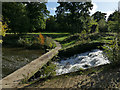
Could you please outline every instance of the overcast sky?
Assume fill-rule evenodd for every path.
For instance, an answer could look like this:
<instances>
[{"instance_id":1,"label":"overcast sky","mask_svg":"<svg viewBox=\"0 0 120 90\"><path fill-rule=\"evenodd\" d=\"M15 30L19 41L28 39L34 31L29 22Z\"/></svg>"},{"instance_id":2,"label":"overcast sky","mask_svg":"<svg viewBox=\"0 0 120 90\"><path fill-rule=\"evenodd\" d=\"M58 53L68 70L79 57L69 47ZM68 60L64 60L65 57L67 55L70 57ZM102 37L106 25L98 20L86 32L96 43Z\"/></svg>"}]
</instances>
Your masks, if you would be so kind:
<instances>
[{"instance_id":1,"label":"overcast sky","mask_svg":"<svg viewBox=\"0 0 120 90\"><path fill-rule=\"evenodd\" d=\"M91 13L92 14L96 12L96 11L100 11L104 13L107 13L107 17L116 10L118 10L118 3L120 0L92 0L93 5L94 5L92 10ZM59 5L56 1L58 0L54 1L56 0L47 0L50 2L47 3L47 7L50 12L51 15L55 15L55 11L57 6L59 6Z\"/></svg>"}]
</instances>

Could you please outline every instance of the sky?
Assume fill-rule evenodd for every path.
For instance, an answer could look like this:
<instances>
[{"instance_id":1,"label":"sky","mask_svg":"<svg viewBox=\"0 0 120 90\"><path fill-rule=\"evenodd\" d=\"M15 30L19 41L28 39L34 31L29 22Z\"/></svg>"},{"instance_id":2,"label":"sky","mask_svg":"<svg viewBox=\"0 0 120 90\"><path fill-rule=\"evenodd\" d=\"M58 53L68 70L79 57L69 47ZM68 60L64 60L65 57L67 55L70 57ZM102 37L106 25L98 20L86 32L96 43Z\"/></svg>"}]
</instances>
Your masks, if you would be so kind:
<instances>
[{"instance_id":1,"label":"sky","mask_svg":"<svg viewBox=\"0 0 120 90\"><path fill-rule=\"evenodd\" d=\"M120 0L92 0L93 5L94 5L92 10L90 11L91 13L91 15L97 11L100 11L104 13L107 13L107 19L108 17L108 16L114 12L116 10L118 10L118 3ZM57 6L59 6L59 4L55 1L57 0L48 0L48 3L45 5L47 5L47 9L50 11L50 15L55 15L55 11Z\"/></svg>"}]
</instances>

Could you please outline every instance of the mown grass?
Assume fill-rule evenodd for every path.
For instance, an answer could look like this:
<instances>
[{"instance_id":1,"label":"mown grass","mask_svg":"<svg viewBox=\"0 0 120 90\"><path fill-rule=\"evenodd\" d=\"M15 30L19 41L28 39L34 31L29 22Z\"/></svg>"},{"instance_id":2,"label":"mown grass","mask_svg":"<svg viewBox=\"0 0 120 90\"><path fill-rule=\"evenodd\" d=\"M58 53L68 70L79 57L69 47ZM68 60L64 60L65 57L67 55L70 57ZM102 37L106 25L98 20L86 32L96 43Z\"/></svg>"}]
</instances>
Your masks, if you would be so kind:
<instances>
[{"instance_id":1,"label":"mown grass","mask_svg":"<svg viewBox=\"0 0 120 90\"><path fill-rule=\"evenodd\" d=\"M63 34L70 34L68 33L61 33L49 32L42 32L36 33L32 32L34 33L21 33L24 34L41 34L39 33L44 34L54 34L52 35L58 34L56 35ZM5 33L8 34L15 34L13 33ZM16 32L16 34L17 34L17 33Z\"/></svg>"},{"instance_id":2,"label":"mown grass","mask_svg":"<svg viewBox=\"0 0 120 90\"><path fill-rule=\"evenodd\" d=\"M62 46L63 48L74 44L77 42L74 40L72 41L71 42L62 44Z\"/></svg>"},{"instance_id":3,"label":"mown grass","mask_svg":"<svg viewBox=\"0 0 120 90\"><path fill-rule=\"evenodd\" d=\"M53 39L59 42L63 41L64 39L68 38L68 36L65 36L56 38Z\"/></svg>"},{"instance_id":4,"label":"mown grass","mask_svg":"<svg viewBox=\"0 0 120 90\"><path fill-rule=\"evenodd\" d=\"M65 48L74 46L76 44L90 43L100 43L98 42L103 43L110 43L114 38L115 33L100 33L96 34L92 34L89 36L90 40L91 41L87 40L82 40L84 41L80 40L80 36L77 36L81 34L78 34L71 35L63 36L65 35L59 36L56 38L53 39L57 41L58 41L58 43L59 41L62 46L62 48ZM76 36L76 38L72 38L75 36ZM54 35L53 36L54 38Z\"/></svg>"},{"instance_id":5,"label":"mown grass","mask_svg":"<svg viewBox=\"0 0 120 90\"><path fill-rule=\"evenodd\" d=\"M79 37L72 39L72 37L80 35L80 33L79 33L72 35L69 33L61 33L47 32L41 32L43 36L47 36L52 38L57 41L60 42L60 43L62 46L64 48L72 46L75 44L80 44L85 43L79 39L81 38ZM116 33L101 33L99 34L92 34L88 37L90 37L90 41L88 42L94 43L98 42L105 43L110 43L113 39L115 34L116 36ZM41 33L26 33L29 35L38 35ZM6 33L9 34L14 34L12 33Z\"/></svg>"}]
</instances>

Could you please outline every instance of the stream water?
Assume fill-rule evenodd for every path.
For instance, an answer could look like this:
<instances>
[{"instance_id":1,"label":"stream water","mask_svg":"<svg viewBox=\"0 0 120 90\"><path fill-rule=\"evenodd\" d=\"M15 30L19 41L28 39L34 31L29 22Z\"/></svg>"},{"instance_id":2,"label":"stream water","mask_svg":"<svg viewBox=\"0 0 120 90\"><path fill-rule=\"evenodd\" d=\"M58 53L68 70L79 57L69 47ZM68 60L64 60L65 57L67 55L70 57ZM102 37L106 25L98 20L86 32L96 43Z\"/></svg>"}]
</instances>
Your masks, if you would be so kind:
<instances>
[{"instance_id":1,"label":"stream water","mask_svg":"<svg viewBox=\"0 0 120 90\"><path fill-rule=\"evenodd\" d=\"M2 50L2 77L4 77L8 75L21 67L22 67L33 60L39 57L44 53L46 53L42 50L30 50L22 48L9 48L3 47Z\"/></svg>"},{"instance_id":2,"label":"stream water","mask_svg":"<svg viewBox=\"0 0 120 90\"><path fill-rule=\"evenodd\" d=\"M59 75L72 72L77 71L81 68L83 69L87 69L88 68L97 66L105 64L110 63L108 59L108 58L103 55L103 51L98 49L95 49L84 53L78 54L64 60L58 61L60 62L55 62L55 63L57 66L56 72L58 76Z\"/></svg>"},{"instance_id":3,"label":"stream water","mask_svg":"<svg viewBox=\"0 0 120 90\"><path fill-rule=\"evenodd\" d=\"M84 53L78 54L75 55L70 57L57 62L54 62L57 66L56 72L58 76L59 75L72 72L78 71L80 68L85 69L92 67L93 67L105 64L110 63L108 59L108 58L103 55L104 54L102 50L96 49L89 51ZM21 67L22 67L28 63L29 63L33 60L39 57L44 53L46 53L42 50L29 50L21 48L4 48L3 46L2 51L2 77L4 77L8 75Z\"/></svg>"}]
</instances>

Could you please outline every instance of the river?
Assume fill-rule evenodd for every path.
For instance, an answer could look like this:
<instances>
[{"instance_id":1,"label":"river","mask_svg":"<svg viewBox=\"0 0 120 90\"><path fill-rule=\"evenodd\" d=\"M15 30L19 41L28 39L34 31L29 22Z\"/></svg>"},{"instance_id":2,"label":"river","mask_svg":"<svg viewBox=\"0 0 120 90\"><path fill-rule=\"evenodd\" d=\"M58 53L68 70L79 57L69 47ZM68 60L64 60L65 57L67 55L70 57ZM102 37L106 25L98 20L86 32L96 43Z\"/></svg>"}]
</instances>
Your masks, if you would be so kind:
<instances>
[{"instance_id":1,"label":"river","mask_svg":"<svg viewBox=\"0 0 120 90\"><path fill-rule=\"evenodd\" d=\"M103 51L98 49L95 49L84 53L78 54L75 55L68 58L62 60L58 62L53 62L55 63L57 67L56 72L57 75L59 75L67 73L74 72L80 70L80 68L85 69L92 67L96 67L97 66L106 64L110 63L110 62L106 56L105 58Z\"/></svg>"},{"instance_id":2,"label":"river","mask_svg":"<svg viewBox=\"0 0 120 90\"><path fill-rule=\"evenodd\" d=\"M43 50L30 50L22 48L11 48L3 47L2 50L2 77L4 77L10 74L21 67L22 67L28 63L29 63L33 60L39 57L46 52Z\"/></svg>"},{"instance_id":3,"label":"river","mask_svg":"<svg viewBox=\"0 0 120 90\"><path fill-rule=\"evenodd\" d=\"M108 59L108 58L103 55L104 54L102 50L96 49L83 53L77 54L68 58L60 60L61 61L55 62L53 63L56 64L57 68L56 69L56 74L59 75L72 72L78 71L80 68L85 69L92 67L95 67L101 65L110 63ZM29 63L33 60L39 57L44 53L46 53L42 50L30 50L22 48L4 48L3 46L2 51L2 77L4 77L10 74L21 67L22 67L28 63Z\"/></svg>"}]
</instances>

